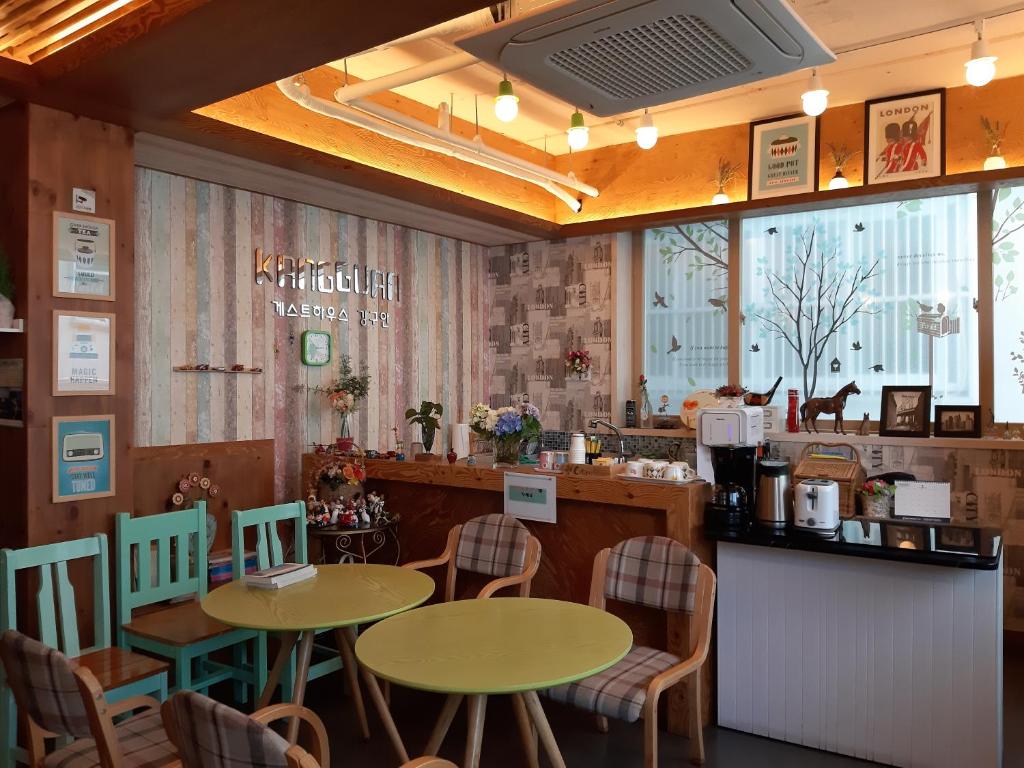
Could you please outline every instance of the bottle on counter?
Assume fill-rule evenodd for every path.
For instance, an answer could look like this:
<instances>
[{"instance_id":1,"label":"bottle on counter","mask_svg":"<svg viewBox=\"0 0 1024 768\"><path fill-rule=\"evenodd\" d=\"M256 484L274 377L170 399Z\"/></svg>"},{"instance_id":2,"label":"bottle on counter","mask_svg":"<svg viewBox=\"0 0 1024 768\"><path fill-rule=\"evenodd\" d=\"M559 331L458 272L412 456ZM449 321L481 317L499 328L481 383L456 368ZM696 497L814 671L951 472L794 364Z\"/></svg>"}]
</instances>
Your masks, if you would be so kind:
<instances>
[{"instance_id":1,"label":"bottle on counter","mask_svg":"<svg viewBox=\"0 0 1024 768\"><path fill-rule=\"evenodd\" d=\"M800 429L798 409L799 405L798 389L788 389L788 406L786 428L787 432L792 433L799 433Z\"/></svg>"},{"instance_id":2,"label":"bottle on counter","mask_svg":"<svg viewBox=\"0 0 1024 768\"><path fill-rule=\"evenodd\" d=\"M569 455L569 463L576 464L582 464L586 463L586 445L583 433L573 433L570 438Z\"/></svg>"}]
</instances>

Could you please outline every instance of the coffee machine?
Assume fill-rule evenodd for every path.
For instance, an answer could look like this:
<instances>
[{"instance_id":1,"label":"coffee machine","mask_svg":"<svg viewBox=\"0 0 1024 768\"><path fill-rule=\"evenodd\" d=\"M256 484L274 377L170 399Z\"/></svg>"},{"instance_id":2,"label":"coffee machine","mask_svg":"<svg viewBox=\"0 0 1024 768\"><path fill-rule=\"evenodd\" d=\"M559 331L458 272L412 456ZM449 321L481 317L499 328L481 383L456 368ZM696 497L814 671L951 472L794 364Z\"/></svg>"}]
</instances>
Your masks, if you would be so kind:
<instances>
[{"instance_id":1,"label":"coffee machine","mask_svg":"<svg viewBox=\"0 0 1024 768\"><path fill-rule=\"evenodd\" d=\"M709 531L727 532L747 530L751 524L755 507L757 487L757 466L764 440L763 421L763 409L759 407L741 407L737 408L710 408L699 410L697 424L697 474L712 485L712 500L705 508L705 524Z\"/></svg>"}]
</instances>

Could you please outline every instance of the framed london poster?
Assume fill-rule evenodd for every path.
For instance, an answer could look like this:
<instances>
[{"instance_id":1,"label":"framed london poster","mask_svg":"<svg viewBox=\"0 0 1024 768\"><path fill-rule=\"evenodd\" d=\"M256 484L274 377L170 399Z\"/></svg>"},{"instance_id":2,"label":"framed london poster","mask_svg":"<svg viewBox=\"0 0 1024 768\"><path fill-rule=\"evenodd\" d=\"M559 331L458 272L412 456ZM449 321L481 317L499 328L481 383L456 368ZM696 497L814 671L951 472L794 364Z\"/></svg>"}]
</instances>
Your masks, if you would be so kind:
<instances>
[{"instance_id":1,"label":"framed london poster","mask_svg":"<svg viewBox=\"0 0 1024 768\"><path fill-rule=\"evenodd\" d=\"M52 395L57 396L80 395L115 395L112 360L114 348L114 314L53 310L54 362L53 366L54 374Z\"/></svg>"},{"instance_id":2,"label":"framed london poster","mask_svg":"<svg viewBox=\"0 0 1024 768\"><path fill-rule=\"evenodd\" d=\"M55 211L53 215L53 294L58 297L83 298L111 301L115 300L114 270L115 264L115 223L111 220L92 216Z\"/></svg>"},{"instance_id":3,"label":"framed london poster","mask_svg":"<svg viewBox=\"0 0 1024 768\"><path fill-rule=\"evenodd\" d=\"M865 184L875 184L939 176L944 173L945 138L944 133L945 89L927 91L865 102Z\"/></svg>"},{"instance_id":4,"label":"framed london poster","mask_svg":"<svg viewBox=\"0 0 1024 768\"><path fill-rule=\"evenodd\" d=\"M53 484L52 493L53 503L111 496L115 493L115 459L113 449L115 438L115 415L95 415L88 416L53 417Z\"/></svg>"},{"instance_id":5,"label":"framed london poster","mask_svg":"<svg viewBox=\"0 0 1024 768\"><path fill-rule=\"evenodd\" d=\"M754 122L750 124L750 170L748 184L749 199L759 199L816 191L818 182L818 118L804 115L797 115Z\"/></svg>"}]
</instances>

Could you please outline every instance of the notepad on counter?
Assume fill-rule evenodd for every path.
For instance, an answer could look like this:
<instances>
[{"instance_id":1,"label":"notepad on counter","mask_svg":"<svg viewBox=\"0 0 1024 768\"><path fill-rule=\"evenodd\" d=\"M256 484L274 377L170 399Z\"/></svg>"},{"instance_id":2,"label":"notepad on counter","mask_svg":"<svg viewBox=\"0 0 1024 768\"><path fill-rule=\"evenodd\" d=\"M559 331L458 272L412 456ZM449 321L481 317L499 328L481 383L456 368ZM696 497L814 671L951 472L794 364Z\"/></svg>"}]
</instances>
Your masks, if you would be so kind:
<instances>
[{"instance_id":1,"label":"notepad on counter","mask_svg":"<svg viewBox=\"0 0 1024 768\"><path fill-rule=\"evenodd\" d=\"M262 589L275 590L305 581L316 576L316 569L312 564L284 563L284 564L244 575L244 582L247 586Z\"/></svg>"},{"instance_id":2,"label":"notepad on counter","mask_svg":"<svg viewBox=\"0 0 1024 768\"><path fill-rule=\"evenodd\" d=\"M894 516L899 518L937 520L949 522L951 516L950 510L951 487L949 482L910 481L896 481Z\"/></svg>"}]
</instances>

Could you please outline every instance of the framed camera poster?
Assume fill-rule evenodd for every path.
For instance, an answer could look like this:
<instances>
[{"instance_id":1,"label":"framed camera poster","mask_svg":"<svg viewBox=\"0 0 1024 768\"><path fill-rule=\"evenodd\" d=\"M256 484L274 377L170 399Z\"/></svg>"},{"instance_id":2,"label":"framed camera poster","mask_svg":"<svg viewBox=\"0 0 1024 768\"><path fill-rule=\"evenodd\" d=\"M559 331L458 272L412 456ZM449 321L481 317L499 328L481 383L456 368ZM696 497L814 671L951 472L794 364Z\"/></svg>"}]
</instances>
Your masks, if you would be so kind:
<instances>
[{"instance_id":1,"label":"framed camera poster","mask_svg":"<svg viewBox=\"0 0 1024 768\"><path fill-rule=\"evenodd\" d=\"M115 459L113 449L115 437L115 416L110 415L53 417L53 483L52 494L54 503L112 496L115 492Z\"/></svg>"},{"instance_id":2,"label":"framed camera poster","mask_svg":"<svg viewBox=\"0 0 1024 768\"><path fill-rule=\"evenodd\" d=\"M748 184L749 199L760 199L816 191L818 184L818 118L803 115L752 122L750 126L750 170Z\"/></svg>"},{"instance_id":3,"label":"framed camera poster","mask_svg":"<svg viewBox=\"0 0 1024 768\"><path fill-rule=\"evenodd\" d=\"M115 235L115 224L112 220L86 215L55 211L53 215L53 294L58 297L83 298L111 301L115 300L114 270L115 258L113 246L116 242Z\"/></svg>"},{"instance_id":4,"label":"framed camera poster","mask_svg":"<svg viewBox=\"0 0 1024 768\"><path fill-rule=\"evenodd\" d=\"M115 321L114 314L53 310L54 361L53 368L54 374L52 395L57 396L84 395L115 395L113 361Z\"/></svg>"},{"instance_id":5,"label":"framed camera poster","mask_svg":"<svg viewBox=\"0 0 1024 768\"><path fill-rule=\"evenodd\" d=\"M944 131L945 89L940 89L865 102L865 185L939 176L944 173L945 140Z\"/></svg>"}]
</instances>

